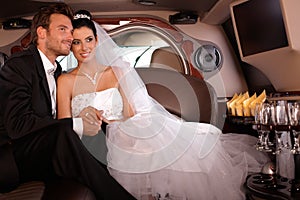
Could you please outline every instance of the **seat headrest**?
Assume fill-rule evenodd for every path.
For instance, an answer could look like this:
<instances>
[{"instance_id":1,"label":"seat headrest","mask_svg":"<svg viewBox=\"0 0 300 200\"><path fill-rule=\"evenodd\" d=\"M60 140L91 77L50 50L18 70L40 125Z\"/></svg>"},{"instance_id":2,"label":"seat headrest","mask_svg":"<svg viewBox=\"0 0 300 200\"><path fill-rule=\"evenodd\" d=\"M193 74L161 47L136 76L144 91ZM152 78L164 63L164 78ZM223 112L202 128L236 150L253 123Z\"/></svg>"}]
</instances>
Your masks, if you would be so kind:
<instances>
[{"instance_id":1,"label":"seat headrest","mask_svg":"<svg viewBox=\"0 0 300 200\"><path fill-rule=\"evenodd\" d=\"M175 70L179 72L184 73L184 66L181 59L171 48L172 47L162 47L153 51L151 59L150 67L153 68L176 69Z\"/></svg>"}]
</instances>

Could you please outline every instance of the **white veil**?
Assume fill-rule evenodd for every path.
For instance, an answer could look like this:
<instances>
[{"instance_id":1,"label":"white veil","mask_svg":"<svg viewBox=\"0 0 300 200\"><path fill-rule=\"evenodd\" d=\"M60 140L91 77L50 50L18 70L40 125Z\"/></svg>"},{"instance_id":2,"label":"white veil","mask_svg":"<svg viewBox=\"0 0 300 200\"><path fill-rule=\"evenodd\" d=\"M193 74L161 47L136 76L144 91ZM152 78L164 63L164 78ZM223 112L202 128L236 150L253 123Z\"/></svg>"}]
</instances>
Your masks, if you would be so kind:
<instances>
[{"instance_id":1,"label":"white veil","mask_svg":"<svg viewBox=\"0 0 300 200\"><path fill-rule=\"evenodd\" d=\"M194 140L196 135L203 135L202 143L197 150L198 160L204 157L211 151L218 140L221 131L212 125L206 124L188 122L184 122L171 114L167 111L149 95L143 82L134 68L124 61L125 52L117 45L100 25L94 22L97 31L98 41L96 52L97 61L101 64L112 67L116 75L123 92L124 92L129 103L133 109L135 114L134 116L121 122L116 122L112 123L107 126L107 139L106 141L108 149L107 161L110 168L125 172L135 173L152 172L169 166L181 157L190 147Z\"/></svg>"}]
</instances>

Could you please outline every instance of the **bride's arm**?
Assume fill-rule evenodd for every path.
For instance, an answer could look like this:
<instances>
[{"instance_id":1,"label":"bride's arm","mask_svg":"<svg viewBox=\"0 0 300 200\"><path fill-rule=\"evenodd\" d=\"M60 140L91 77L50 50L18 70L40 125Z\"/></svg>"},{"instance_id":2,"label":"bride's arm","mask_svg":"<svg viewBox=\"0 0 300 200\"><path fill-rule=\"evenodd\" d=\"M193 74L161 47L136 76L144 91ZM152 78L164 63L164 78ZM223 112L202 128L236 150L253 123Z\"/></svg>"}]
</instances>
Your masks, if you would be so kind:
<instances>
[{"instance_id":1,"label":"bride's arm","mask_svg":"<svg viewBox=\"0 0 300 200\"><path fill-rule=\"evenodd\" d=\"M123 115L125 119L127 119L133 116L134 114L134 112L126 97L126 96L123 91L121 87L119 87L119 90L122 97L123 103Z\"/></svg>"}]
</instances>

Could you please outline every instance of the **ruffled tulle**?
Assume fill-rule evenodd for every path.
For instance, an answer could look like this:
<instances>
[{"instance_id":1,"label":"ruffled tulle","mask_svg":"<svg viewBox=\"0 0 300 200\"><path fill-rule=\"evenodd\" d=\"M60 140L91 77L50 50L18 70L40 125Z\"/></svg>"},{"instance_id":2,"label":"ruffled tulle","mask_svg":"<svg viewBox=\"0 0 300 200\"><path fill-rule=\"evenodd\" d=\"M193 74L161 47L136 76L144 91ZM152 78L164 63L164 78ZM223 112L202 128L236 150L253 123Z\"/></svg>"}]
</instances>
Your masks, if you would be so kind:
<instances>
[{"instance_id":1,"label":"ruffled tulle","mask_svg":"<svg viewBox=\"0 0 300 200\"><path fill-rule=\"evenodd\" d=\"M257 139L252 136L240 134L223 134L219 129L214 126L209 124L190 122L186 122L172 115L166 115L162 107L156 107L151 110L156 112L141 112L124 121L117 121L107 126L106 143L108 150L107 159L100 148L101 144L97 139L95 142L87 141L83 137L83 142L92 154L100 161L108 164L109 171L116 180L139 200L149 196L174 199L204 200L214 199L218 200L222 199L239 200L244 199L244 195L242 186L248 174L254 172L259 172L264 164L269 161L268 157L254 148ZM91 98L89 93L82 95L80 101L77 102L73 101L74 108L81 110ZM119 97L110 108L109 113L120 113L113 110L123 104ZM104 91L95 93L98 95L106 94L111 96L109 92Z\"/></svg>"},{"instance_id":2,"label":"ruffled tulle","mask_svg":"<svg viewBox=\"0 0 300 200\"><path fill-rule=\"evenodd\" d=\"M170 197L170 199L207 200L211 199L218 200L222 199L239 200L244 199L243 185L248 174L254 172L260 172L263 165L269 161L268 157L264 154L255 150L254 146L256 142L256 138L248 135L232 134L222 134L218 128L208 124L174 121L174 125L160 128L161 132L149 140L140 140L128 135L124 136L125 131L124 127L120 128L120 124L113 124L108 127L113 134L108 134L108 142L114 146L108 145L109 152L108 161L109 170L112 176L125 188L138 199L142 199L146 196L150 195L158 197ZM182 150L176 149L176 153L172 152L165 152L158 147L165 145L170 145L170 130L180 135L180 141L186 140L186 145L176 147ZM157 157L151 157L150 152L160 152L165 155L159 157L160 168L153 167L153 163L158 163ZM120 149L116 150L116 146L126 151L120 154ZM178 128L179 124L183 131L179 133Z\"/></svg>"}]
</instances>

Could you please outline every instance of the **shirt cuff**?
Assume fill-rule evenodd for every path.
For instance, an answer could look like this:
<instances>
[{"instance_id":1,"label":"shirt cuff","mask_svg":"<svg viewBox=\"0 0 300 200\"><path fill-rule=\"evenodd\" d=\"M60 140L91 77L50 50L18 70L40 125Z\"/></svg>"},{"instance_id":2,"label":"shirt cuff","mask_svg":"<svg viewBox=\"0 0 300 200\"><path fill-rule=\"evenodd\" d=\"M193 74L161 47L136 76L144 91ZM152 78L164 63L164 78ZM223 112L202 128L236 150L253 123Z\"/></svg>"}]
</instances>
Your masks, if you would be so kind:
<instances>
[{"instance_id":1,"label":"shirt cuff","mask_svg":"<svg viewBox=\"0 0 300 200\"><path fill-rule=\"evenodd\" d=\"M73 129L78 135L80 139L82 138L83 134L83 123L82 118L73 118Z\"/></svg>"}]
</instances>

